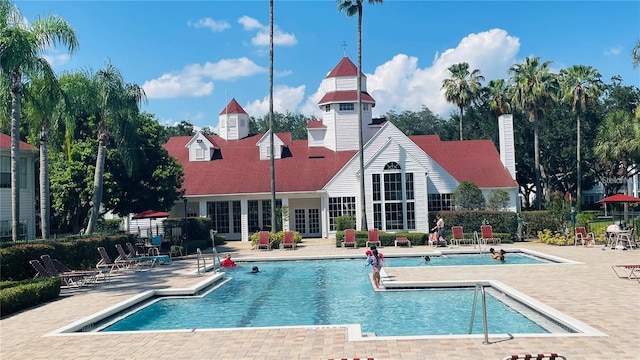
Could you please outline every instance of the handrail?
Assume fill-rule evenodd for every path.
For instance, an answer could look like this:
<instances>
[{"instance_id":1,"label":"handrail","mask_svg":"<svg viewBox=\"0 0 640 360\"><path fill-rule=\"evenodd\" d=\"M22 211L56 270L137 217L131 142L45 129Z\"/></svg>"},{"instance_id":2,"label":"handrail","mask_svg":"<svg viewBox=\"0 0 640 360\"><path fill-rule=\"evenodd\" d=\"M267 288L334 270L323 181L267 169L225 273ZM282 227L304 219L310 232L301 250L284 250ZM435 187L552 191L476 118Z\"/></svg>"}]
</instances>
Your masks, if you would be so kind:
<instances>
[{"instance_id":1,"label":"handrail","mask_svg":"<svg viewBox=\"0 0 640 360\"><path fill-rule=\"evenodd\" d=\"M530 354L526 354L521 356L515 355L508 356L502 359L503 360L516 360L520 359L527 360L542 360L546 359L553 360L559 359L566 360L566 357L562 355L555 353L551 353L549 354L538 354L534 355Z\"/></svg>"},{"instance_id":2,"label":"handrail","mask_svg":"<svg viewBox=\"0 0 640 360\"><path fill-rule=\"evenodd\" d=\"M197 255L197 269L198 275L201 275L201 267L200 262L202 259L202 269L203 269L202 273L206 273L206 261L199 247L196 251Z\"/></svg>"},{"instance_id":3,"label":"handrail","mask_svg":"<svg viewBox=\"0 0 640 360\"><path fill-rule=\"evenodd\" d=\"M218 262L218 269L220 269L222 267L221 262L219 255L219 254L216 249L215 246L213 246L212 251L212 260L214 273L216 270L216 260L215 262L216 258Z\"/></svg>"},{"instance_id":4,"label":"handrail","mask_svg":"<svg viewBox=\"0 0 640 360\"><path fill-rule=\"evenodd\" d=\"M477 242L479 252L482 256L481 242L481 238L478 236L478 232L476 231L474 231L474 239L475 241L474 246L474 250Z\"/></svg>"},{"instance_id":5,"label":"handrail","mask_svg":"<svg viewBox=\"0 0 640 360\"><path fill-rule=\"evenodd\" d=\"M475 286L474 298L472 307L472 311L470 320L469 329L468 333L471 334L472 332L475 315L476 308L478 295L478 292L481 292L482 296L483 325L484 331L484 339L483 344L489 344L488 337L487 313L486 306L486 295L484 287L481 283L477 283Z\"/></svg>"}]
</instances>

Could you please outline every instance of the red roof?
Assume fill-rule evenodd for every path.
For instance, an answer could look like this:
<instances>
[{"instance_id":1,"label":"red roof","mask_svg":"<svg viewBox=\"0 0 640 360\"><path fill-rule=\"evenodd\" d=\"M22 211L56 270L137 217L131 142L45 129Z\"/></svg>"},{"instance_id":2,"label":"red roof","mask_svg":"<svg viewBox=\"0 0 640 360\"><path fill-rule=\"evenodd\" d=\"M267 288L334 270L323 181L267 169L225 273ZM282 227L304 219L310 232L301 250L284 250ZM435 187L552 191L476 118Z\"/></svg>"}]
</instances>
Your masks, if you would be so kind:
<instances>
[{"instance_id":1,"label":"red roof","mask_svg":"<svg viewBox=\"0 0 640 360\"><path fill-rule=\"evenodd\" d=\"M219 115L230 114L247 114L243 108L241 106L235 99L236 98L232 98L232 99L225 108L221 111Z\"/></svg>"},{"instance_id":2,"label":"red roof","mask_svg":"<svg viewBox=\"0 0 640 360\"><path fill-rule=\"evenodd\" d=\"M170 214L166 212L159 211L153 210L146 210L135 215L131 218L133 219L152 219L169 217Z\"/></svg>"},{"instance_id":3,"label":"red roof","mask_svg":"<svg viewBox=\"0 0 640 360\"><path fill-rule=\"evenodd\" d=\"M346 56L341 59L341 60L327 76L326 78L345 77L357 77L357 66ZM362 73L361 71L361 76L365 76Z\"/></svg>"},{"instance_id":4,"label":"red roof","mask_svg":"<svg viewBox=\"0 0 640 360\"><path fill-rule=\"evenodd\" d=\"M332 102L340 102L353 101L353 102L357 101L357 90L350 91L340 91L327 93L323 97L318 103L320 105ZM372 103L375 105L375 101L368 93L363 91L361 97L363 102Z\"/></svg>"},{"instance_id":5,"label":"red roof","mask_svg":"<svg viewBox=\"0 0 640 360\"><path fill-rule=\"evenodd\" d=\"M408 137L418 146L457 180L460 182L465 181L471 181L481 188L500 187L518 187L517 183L511 176L500 160L500 156L492 140L441 141L438 135L416 135Z\"/></svg>"},{"instance_id":6,"label":"red roof","mask_svg":"<svg viewBox=\"0 0 640 360\"><path fill-rule=\"evenodd\" d=\"M257 143L263 134L256 134L243 139L226 141L215 135L207 135L207 138L219 146L222 158L211 161L189 162L188 151L185 146L192 137L171 137L165 147L171 156L175 157L183 166L185 175L183 186L187 196L259 193L270 193L270 160L260 160ZM343 166L355 155L356 151L347 151L335 152L325 148L315 147L309 148L306 140L291 140L289 133L276 135L287 144L291 156L275 160L276 192L316 191L324 187Z\"/></svg>"},{"instance_id":7,"label":"red roof","mask_svg":"<svg viewBox=\"0 0 640 360\"><path fill-rule=\"evenodd\" d=\"M307 128L324 128L325 126L322 121L315 120L311 120L307 122Z\"/></svg>"},{"instance_id":8,"label":"red roof","mask_svg":"<svg viewBox=\"0 0 640 360\"><path fill-rule=\"evenodd\" d=\"M4 134L5 133L0 133L0 149L11 149L11 136ZM26 150L33 151L37 150L36 148L29 144L25 142L21 141L19 141L19 146L20 150Z\"/></svg>"}]
</instances>

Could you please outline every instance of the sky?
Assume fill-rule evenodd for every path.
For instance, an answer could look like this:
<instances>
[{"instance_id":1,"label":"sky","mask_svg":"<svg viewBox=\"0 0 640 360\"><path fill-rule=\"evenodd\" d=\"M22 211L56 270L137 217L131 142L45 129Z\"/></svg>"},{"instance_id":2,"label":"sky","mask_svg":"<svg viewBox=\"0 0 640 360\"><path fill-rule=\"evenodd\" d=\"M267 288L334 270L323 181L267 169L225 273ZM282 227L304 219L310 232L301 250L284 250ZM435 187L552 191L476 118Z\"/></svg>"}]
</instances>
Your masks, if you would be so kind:
<instances>
[{"instance_id":1,"label":"sky","mask_svg":"<svg viewBox=\"0 0 640 360\"><path fill-rule=\"evenodd\" d=\"M467 61L472 69L479 69L486 81L509 77L508 69L530 55L552 62L553 72L578 64L595 67L607 83L613 75L621 75L625 84L640 87L640 68L632 69L631 49L640 38L640 1L421 1L386 0L381 4L364 4L362 31L362 70L367 77L367 89L376 101L373 116L382 116L389 111L420 111L423 106L447 119L455 108L444 99L441 82L450 75L446 69L453 64ZM154 114L161 124L172 125L186 119L198 128L217 126L219 114L234 97L252 117L262 117L269 111L269 0L137 1L59 1L15 1L16 5L28 21L50 15L58 15L68 21L77 32L79 48L70 56L60 47L49 49L43 54L59 75L67 71L97 71L110 62L120 70L126 82L142 85L148 99L141 110ZM357 19L337 11L338 4L331 0L274 0L274 111L299 113L322 118L317 103L323 95L319 84L346 54L357 65Z\"/></svg>"}]
</instances>

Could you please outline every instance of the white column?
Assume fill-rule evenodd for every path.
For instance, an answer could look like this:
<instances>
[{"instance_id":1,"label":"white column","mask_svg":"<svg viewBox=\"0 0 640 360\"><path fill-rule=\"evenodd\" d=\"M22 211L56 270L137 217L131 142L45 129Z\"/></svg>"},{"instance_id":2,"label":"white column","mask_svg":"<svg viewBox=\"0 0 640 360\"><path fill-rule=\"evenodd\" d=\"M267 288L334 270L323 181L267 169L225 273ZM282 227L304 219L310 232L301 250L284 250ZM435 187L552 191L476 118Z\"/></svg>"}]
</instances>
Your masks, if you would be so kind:
<instances>
[{"instance_id":1,"label":"white column","mask_svg":"<svg viewBox=\"0 0 640 360\"><path fill-rule=\"evenodd\" d=\"M248 225L249 227L248 218L248 202L247 198L243 197L241 200L241 241L246 242L250 241L249 240L249 234Z\"/></svg>"}]
</instances>

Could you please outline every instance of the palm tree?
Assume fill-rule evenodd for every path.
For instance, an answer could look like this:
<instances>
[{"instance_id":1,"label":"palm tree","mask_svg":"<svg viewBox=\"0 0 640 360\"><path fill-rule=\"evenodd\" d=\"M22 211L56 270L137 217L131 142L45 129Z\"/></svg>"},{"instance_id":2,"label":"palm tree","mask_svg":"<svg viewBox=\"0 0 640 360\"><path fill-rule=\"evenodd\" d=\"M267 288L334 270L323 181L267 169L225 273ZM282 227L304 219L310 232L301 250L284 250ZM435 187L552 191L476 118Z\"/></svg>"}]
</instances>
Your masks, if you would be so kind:
<instances>
[{"instance_id":1,"label":"palm tree","mask_svg":"<svg viewBox=\"0 0 640 360\"><path fill-rule=\"evenodd\" d=\"M455 104L459 107L460 111L459 132L460 130L460 140L463 140L463 129L462 125L464 108L468 107L475 100L479 97L482 89L481 81L484 81L484 77L480 74L480 70L475 69L469 73L469 63L465 62L451 65L448 69L452 77L443 81L442 89L445 89L445 97L448 102Z\"/></svg>"},{"instance_id":2,"label":"palm tree","mask_svg":"<svg viewBox=\"0 0 640 360\"><path fill-rule=\"evenodd\" d=\"M603 93L603 85L600 73L594 68L590 66L579 65L575 65L569 68L561 70L560 75L563 96L562 100L572 105L572 109L577 117L576 135L577 139L576 152L577 185L576 198L577 210L580 211L581 201L581 122L580 114L586 110L586 106L588 99L596 99Z\"/></svg>"},{"instance_id":3,"label":"palm tree","mask_svg":"<svg viewBox=\"0 0 640 360\"><path fill-rule=\"evenodd\" d=\"M541 62L539 57L527 57L522 64L514 64L509 70L511 75L512 89L512 105L527 113L530 121L534 123L534 157L535 187L536 191L535 206L539 210L541 206L540 199L543 193L540 181L539 122L540 113L543 113L548 103L556 93L556 87L557 83L554 75L550 70L551 61Z\"/></svg>"},{"instance_id":4,"label":"palm tree","mask_svg":"<svg viewBox=\"0 0 640 360\"><path fill-rule=\"evenodd\" d=\"M635 45L632 50L632 63L634 68L640 66L640 40L637 40Z\"/></svg>"},{"instance_id":5,"label":"palm tree","mask_svg":"<svg viewBox=\"0 0 640 360\"><path fill-rule=\"evenodd\" d=\"M358 63L357 68L357 96L358 130L359 134L360 186L361 220L360 230L367 230L367 226L365 199L365 189L363 149L362 111L361 77L362 61L362 26L363 4L363 0L335 0L339 3L338 12L346 12L348 18L357 15L358 19L357 24ZM371 5L383 3L383 0L367 0Z\"/></svg>"},{"instance_id":6,"label":"palm tree","mask_svg":"<svg viewBox=\"0 0 640 360\"><path fill-rule=\"evenodd\" d=\"M32 24L27 23L15 5L7 0L0 0L0 37L2 45L0 49L0 76L9 78L11 97L11 186L12 208L12 240L17 241L19 233L19 205L20 201L19 192L19 160L20 154L19 145L20 135L21 105L24 88L23 80L39 75L50 80L55 80L55 74L50 66L40 53L54 45L63 44L71 55L79 44L75 32L68 22L55 15L35 20Z\"/></svg>"},{"instance_id":7,"label":"palm tree","mask_svg":"<svg viewBox=\"0 0 640 360\"><path fill-rule=\"evenodd\" d=\"M511 106L507 95L508 91L508 87L504 79L498 79L489 81L488 85L484 90L488 103L494 117L497 117L501 115L506 114L511 112Z\"/></svg>"},{"instance_id":8,"label":"palm tree","mask_svg":"<svg viewBox=\"0 0 640 360\"><path fill-rule=\"evenodd\" d=\"M99 70L94 76L93 80L98 96L99 120L97 134L99 144L94 176L92 204L92 213L84 233L89 234L93 233L98 220L102 196L104 176L104 168L106 157L106 147L109 141L110 132L114 133L117 140L116 144L121 152L123 157L129 166L133 166L134 158L130 152L131 147L127 146L129 139L134 133L135 126L130 126L129 122L136 121L140 104L147 99L143 89L137 85L125 83L121 74L111 63L107 63L104 69Z\"/></svg>"},{"instance_id":9,"label":"palm tree","mask_svg":"<svg viewBox=\"0 0 640 360\"><path fill-rule=\"evenodd\" d=\"M40 170L39 174L41 237L46 240L49 236L50 202L49 159L49 133L52 122L56 128L60 121L69 120L71 118L64 116L53 116L58 107L64 104L62 91L57 80L48 79L41 77L31 79L24 91L24 98L26 102L24 113L26 116L26 120L32 122L34 128L39 130L40 154ZM62 128L73 128L73 124L66 123ZM57 115L61 115L59 110Z\"/></svg>"},{"instance_id":10,"label":"palm tree","mask_svg":"<svg viewBox=\"0 0 640 360\"><path fill-rule=\"evenodd\" d=\"M276 220L275 222L276 216L275 208L276 198L275 168L274 137L273 104L273 65L274 45L273 41L274 29L274 0L270 0L270 27L269 31L270 39L270 56L269 79L269 120L270 142L270 164L271 186L271 231L275 232Z\"/></svg>"}]
</instances>

